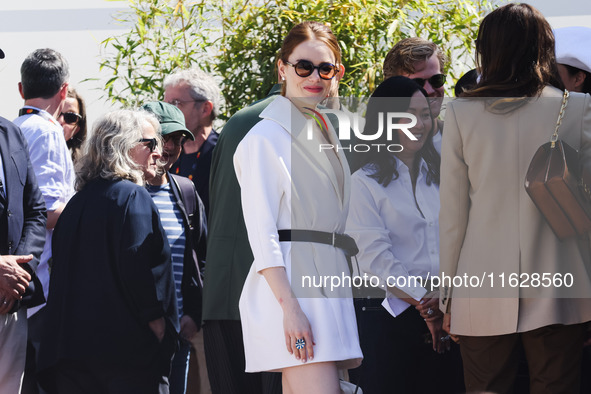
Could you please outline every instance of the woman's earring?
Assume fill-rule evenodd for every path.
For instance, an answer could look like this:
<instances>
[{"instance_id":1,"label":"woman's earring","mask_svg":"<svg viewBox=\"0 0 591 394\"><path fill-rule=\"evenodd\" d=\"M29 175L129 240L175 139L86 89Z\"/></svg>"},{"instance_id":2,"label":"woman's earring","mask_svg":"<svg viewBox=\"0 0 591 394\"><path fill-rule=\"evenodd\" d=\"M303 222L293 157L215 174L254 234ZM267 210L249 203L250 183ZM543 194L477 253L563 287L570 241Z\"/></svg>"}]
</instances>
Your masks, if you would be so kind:
<instances>
[{"instance_id":1,"label":"woman's earring","mask_svg":"<svg viewBox=\"0 0 591 394\"><path fill-rule=\"evenodd\" d=\"M283 80L281 81L285 81L285 77L283 75L281 79Z\"/></svg>"}]
</instances>

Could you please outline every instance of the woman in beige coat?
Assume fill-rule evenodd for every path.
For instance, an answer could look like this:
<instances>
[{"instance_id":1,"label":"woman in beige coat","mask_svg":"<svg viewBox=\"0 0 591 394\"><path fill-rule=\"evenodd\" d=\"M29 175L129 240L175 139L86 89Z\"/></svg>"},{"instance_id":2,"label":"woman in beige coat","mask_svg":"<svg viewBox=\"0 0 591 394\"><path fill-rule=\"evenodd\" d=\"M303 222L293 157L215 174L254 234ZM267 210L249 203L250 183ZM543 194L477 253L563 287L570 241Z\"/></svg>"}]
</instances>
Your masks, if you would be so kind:
<instances>
[{"instance_id":1,"label":"woman in beige coat","mask_svg":"<svg viewBox=\"0 0 591 394\"><path fill-rule=\"evenodd\" d=\"M467 391L511 392L517 369L516 348L522 342L529 367L531 393L578 393L581 351L586 323L591 320L591 255L587 236L559 241L525 191L524 182L529 163L538 147L549 140L554 130L561 105L562 89L554 56L554 38L549 24L537 10L526 4L509 4L494 11L485 18L480 27L476 49L480 80L475 88L465 93L463 98L448 105L443 136L440 196L440 266L443 279L441 302L449 332L458 336L463 359ZM591 97L573 93L570 98L558 137L579 151L583 163L591 165Z\"/></svg>"}]
</instances>

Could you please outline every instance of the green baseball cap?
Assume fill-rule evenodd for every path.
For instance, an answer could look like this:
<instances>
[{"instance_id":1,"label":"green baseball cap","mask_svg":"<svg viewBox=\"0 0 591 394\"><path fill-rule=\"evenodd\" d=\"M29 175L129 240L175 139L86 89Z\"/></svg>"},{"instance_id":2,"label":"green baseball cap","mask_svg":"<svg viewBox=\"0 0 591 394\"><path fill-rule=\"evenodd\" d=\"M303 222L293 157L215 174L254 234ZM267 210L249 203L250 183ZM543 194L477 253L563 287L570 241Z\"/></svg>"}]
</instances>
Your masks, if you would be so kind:
<instances>
[{"instance_id":1,"label":"green baseball cap","mask_svg":"<svg viewBox=\"0 0 591 394\"><path fill-rule=\"evenodd\" d=\"M194 135L185 127L185 119L182 111L175 106L166 102L159 101L155 102L150 102L143 105L141 108L156 115L159 120L161 127L161 135L165 135L180 131L191 140L194 140Z\"/></svg>"}]
</instances>

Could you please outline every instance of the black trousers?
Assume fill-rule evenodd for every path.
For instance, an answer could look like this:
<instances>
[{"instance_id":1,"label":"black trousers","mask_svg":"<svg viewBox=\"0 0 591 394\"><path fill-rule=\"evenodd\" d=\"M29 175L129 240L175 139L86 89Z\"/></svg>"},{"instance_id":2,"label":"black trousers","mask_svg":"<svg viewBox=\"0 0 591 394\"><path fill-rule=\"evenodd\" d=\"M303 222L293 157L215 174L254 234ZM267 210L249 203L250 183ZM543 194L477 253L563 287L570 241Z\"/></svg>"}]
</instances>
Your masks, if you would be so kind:
<instances>
[{"instance_id":1,"label":"black trousers","mask_svg":"<svg viewBox=\"0 0 591 394\"><path fill-rule=\"evenodd\" d=\"M158 372L148 368L133 368L121 366L115 366L105 362L74 361L62 360L53 368L56 394L129 394L133 393L152 394L169 394L168 376L159 376Z\"/></svg>"},{"instance_id":2,"label":"black trousers","mask_svg":"<svg viewBox=\"0 0 591 394\"><path fill-rule=\"evenodd\" d=\"M450 351L440 355L432 350L431 335L424 320L416 309L411 306L399 316L393 318L381 305L382 299L355 299L355 305L361 345L364 357L361 367L348 371L351 381L359 384L365 394L389 394L393 393L410 394L426 393L451 394L464 392L461 358L457 344L453 343Z\"/></svg>"},{"instance_id":3,"label":"black trousers","mask_svg":"<svg viewBox=\"0 0 591 394\"><path fill-rule=\"evenodd\" d=\"M258 373L245 373L245 359L242 330L240 321L232 320L208 320L203 324L204 346L209 381L213 394L282 394L281 374L268 372Z\"/></svg>"}]
</instances>

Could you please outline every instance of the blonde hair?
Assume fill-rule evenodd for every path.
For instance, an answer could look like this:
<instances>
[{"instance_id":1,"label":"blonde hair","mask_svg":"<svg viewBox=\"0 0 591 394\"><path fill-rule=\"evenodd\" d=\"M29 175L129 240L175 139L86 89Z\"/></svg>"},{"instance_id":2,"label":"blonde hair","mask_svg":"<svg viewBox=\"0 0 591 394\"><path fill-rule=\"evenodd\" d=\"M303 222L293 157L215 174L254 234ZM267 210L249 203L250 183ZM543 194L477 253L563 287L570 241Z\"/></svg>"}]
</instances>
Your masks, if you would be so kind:
<instances>
[{"instance_id":1,"label":"blonde hair","mask_svg":"<svg viewBox=\"0 0 591 394\"><path fill-rule=\"evenodd\" d=\"M425 61L435 54L439 61L441 72L445 69L448 59L438 46L432 42L422 38L416 37L411 37L399 41L387 54L384 61L383 68L384 80L394 76L409 74L415 73L415 65L419 62Z\"/></svg>"},{"instance_id":2,"label":"blonde hair","mask_svg":"<svg viewBox=\"0 0 591 394\"><path fill-rule=\"evenodd\" d=\"M145 181L142 169L135 163L130 154L131 149L135 147L143 137L142 131L146 125L152 126L156 132L156 139L161 146L160 133L160 124L154 115L144 110L136 110L124 109L109 112L96 121L91 134L84 143L83 148L84 153L77 164L76 179L76 190L80 190L89 182L97 178L101 178L109 180L122 179L128 180L139 185L144 185Z\"/></svg>"}]
</instances>

